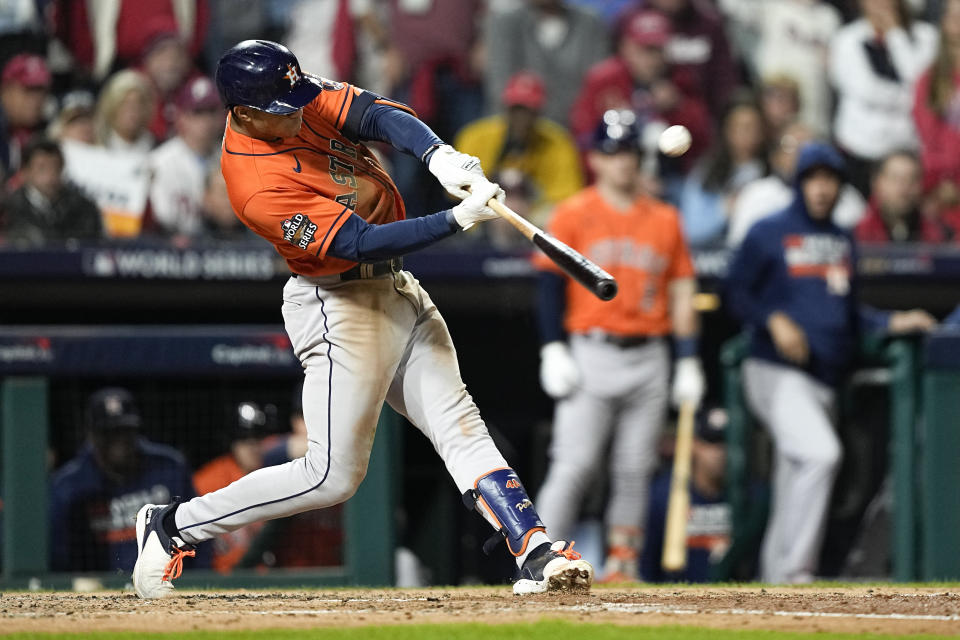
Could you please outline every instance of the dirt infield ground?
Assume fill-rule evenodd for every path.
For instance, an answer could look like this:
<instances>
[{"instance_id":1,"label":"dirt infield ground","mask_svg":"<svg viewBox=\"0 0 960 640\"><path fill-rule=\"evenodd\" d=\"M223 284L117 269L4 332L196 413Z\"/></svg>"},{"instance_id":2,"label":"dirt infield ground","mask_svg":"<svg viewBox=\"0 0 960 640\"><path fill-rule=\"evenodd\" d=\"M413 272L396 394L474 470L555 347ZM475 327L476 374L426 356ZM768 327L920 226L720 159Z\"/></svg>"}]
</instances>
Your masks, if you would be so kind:
<instances>
[{"instance_id":1,"label":"dirt infield ground","mask_svg":"<svg viewBox=\"0 0 960 640\"><path fill-rule=\"evenodd\" d=\"M276 592L184 592L171 600L146 602L129 593L103 592L89 594L8 592L0 594L0 635L17 632L133 631L153 628L171 632L200 629L223 630L358 626L412 623L527 622L547 618L641 626L680 625L734 629L763 629L789 631L906 634L960 634L960 590L886 587L819 589L707 588L657 588L641 586L626 588L595 588L591 593L514 597L507 588L469 588L410 590L369 590L355 589Z\"/></svg>"}]
</instances>

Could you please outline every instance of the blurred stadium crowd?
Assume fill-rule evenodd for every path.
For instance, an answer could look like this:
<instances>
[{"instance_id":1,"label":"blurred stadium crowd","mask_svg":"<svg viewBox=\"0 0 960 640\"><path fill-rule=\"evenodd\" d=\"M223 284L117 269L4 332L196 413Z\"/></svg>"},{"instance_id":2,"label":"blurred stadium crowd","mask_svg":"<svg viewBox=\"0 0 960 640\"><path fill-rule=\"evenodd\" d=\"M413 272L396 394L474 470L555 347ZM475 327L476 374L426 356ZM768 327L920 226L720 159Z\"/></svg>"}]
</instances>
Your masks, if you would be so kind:
<instances>
[{"instance_id":1,"label":"blurred stadium crowd","mask_svg":"<svg viewBox=\"0 0 960 640\"><path fill-rule=\"evenodd\" d=\"M270 38L290 46L306 71L357 85L410 105L443 139L480 158L489 176L507 190L508 206L544 226L555 206L594 181L585 162L597 124L608 109L632 110L641 129L643 192L677 206L689 247L739 247L754 223L786 208L794 197L793 181L800 148L812 141L830 142L844 157L847 175L832 219L862 243L955 243L960 237L960 0L280 0L9 0L0 4L0 244L14 249L78 242L168 242L178 248L206 242L260 242L234 217L217 158L226 114L211 78L220 53L243 38ZM264 408L248 403L237 406L230 452L189 478L180 454L137 438L134 399L123 389L105 389L88 400L86 449L53 476L53 508L91 523L85 538L59 539L52 549L53 570L129 569L129 558L103 544L132 544L129 516L145 500L161 502L215 489L272 460L296 458L305 433L268 441ZM707 579L710 562L730 543L729 512L722 506L722 415L702 413L694 462L701 548L689 579ZM444 192L416 160L379 146L412 216L450 207ZM139 477L141 503L73 501L84 476L117 485L134 459L151 461L170 482ZM261 532L243 531L200 560L222 570L264 564ZM525 247L524 239L497 221L452 241L508 250ZM669 158L656 150L659 133L677 123L691 130L694 145L683 157ZM649 526L664 518L668 480L654 480ZM322 535L337 549L334 521L304 525L305 535ZM638 560L647 579L664 578L649 547ZM336 558L300 561L302 565L335 564ZM274 547L306 549L309 543L287 543ZM95 557L81 548L104 550Z\"/></svg>"},{"instance_id":2,"label":"blurred stadium crowd","mask_svg":"<svg viewBox=\"0 0 960 640\"><path fill-rule=\"evenodd\" d=\"M633 108L644 127L646 189L681 208L687 241L694 247L739 243L752 223L784 205L798 146L814 138L832 140L846 155L851 179L835 218L865 242L952 242L960 229L960 160L953 151L960 136L956 79L960 61L960 7L956 2L911 0L503 0L451 2L420 0L164 0L159 2L54 0L7 1L0 15L0 65L2 69L0 152L4 183L0 236L13 245L100 238L163 237L180 244L199 239L249 240L230 210L216 163L224 114L210 78L220 51L245 38L270 37L289 44L309 72L357 85L408 103L445 139L481 159L488 172L509 188L515 208L543 223L552 206L590 181L580 157L601 114L609 108ZM412 216L450 206L417 163L383 148ZM678 161L655 153L657 133L670 124L685 124L693 134L693 149ZM491 225L482 241L509 246L517 238Z\"/></svg>"}]
</instances>

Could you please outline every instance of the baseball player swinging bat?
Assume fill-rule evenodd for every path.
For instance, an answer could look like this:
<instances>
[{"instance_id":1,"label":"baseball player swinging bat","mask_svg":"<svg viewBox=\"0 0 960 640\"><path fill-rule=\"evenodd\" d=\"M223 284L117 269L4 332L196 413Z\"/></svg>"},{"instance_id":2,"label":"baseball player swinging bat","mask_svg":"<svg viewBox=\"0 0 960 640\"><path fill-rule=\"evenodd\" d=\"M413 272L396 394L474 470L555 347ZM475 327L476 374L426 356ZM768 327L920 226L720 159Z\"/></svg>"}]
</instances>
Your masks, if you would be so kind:
<instances>
[{"instance_id":1,"label":"baseball player swinging bat","mask_svg":"<svg viewBox=\"0 0 960 640\"><path fill-rule=\"evenodd\" d=\"M611 300L617 295L618 285L613 276L575 250L545 232L495 199L489 199L488 206L512 225L565 272L602 300L607 301Z\"/></svg>"},{"instance_id":2,"label":"baseball player swinging bat","mask_svg":"<svg viewBox=\"0 0 960 640\"><path fill-rule=\"evenodd\" d=\"M663 551L661 563L664 570L672 573L684 570L687 564L686 529L690 503L690 493L689 486L694 425L695 405L686 403L681 406L679 414L672 474L664 537Z\"/></svg>"}]
</instances>

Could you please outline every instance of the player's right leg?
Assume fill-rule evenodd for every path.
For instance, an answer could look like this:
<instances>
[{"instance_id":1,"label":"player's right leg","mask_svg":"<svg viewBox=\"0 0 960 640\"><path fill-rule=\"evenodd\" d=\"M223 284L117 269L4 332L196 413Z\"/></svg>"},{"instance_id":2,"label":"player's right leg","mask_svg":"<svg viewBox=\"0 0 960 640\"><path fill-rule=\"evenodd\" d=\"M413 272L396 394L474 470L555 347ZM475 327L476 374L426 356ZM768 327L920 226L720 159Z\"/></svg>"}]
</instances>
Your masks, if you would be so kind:
<instances>
[{"instance_id":1,"label":"player's right leg","mask_svg":"<svg viewBox=\"0 0 960 640\"><path fill-rule=\"evenodd\" d=\"M568 397L557 402L554 415L547 473L537 497L538 510L552 533L563 538L569 538L577 523L586 492L597 483L593 482L598 475L605 474L604 455L614 418L614 405L610 398L601 397L581 388Z\"/></svg>"},{"instance_id":2,"label":"player's right leg","mask_svg":"<svg viewBox=\"0 0 960 640\"><path fill-rule=\"evenodd\" d=\"M387 397L387 401L428 437L445 464L469 508L477 510L497 531L491 542L504 541L517 560L518 574L513 591L519 595L559 589L588 587L593 581L593 569L564 541L552 541L547 537L545 528L517 475L508 465L493 442L481 417L461 378L455 350L445 323L425 291L405 272L397 277L398 289L418 310L419 318ZM488 543L484 548L490 552L493 545Z\"/></svg>"},{"instance_id":3,"label":"player's right leg","mask_svg":"<svg viewBox=\"0 0 960 640\"><path fill-rule=\"evenodd\" d=\"M610 447L610 492L605 518L607 529L607 557L604 570L604 581L632 581L638 578L639 558L644 540L650 479L658 460L657 446L667 412L668 390L669 351L665 341L656 340L643 345L622 349L619 358L619 378L629 385L629 392L624 395L620 413L616 419Z\"/></svg>"},{"instance_id":4,"label":"player's right leg","mask_svg":"<svg viewBox=\"0 0 960 640\"><path fill-rule=\"evenodd\" d=\"M775 446L774 498L762 556L761 572L763 579L775 582L806 582L813 579L825 529L830 496L842 455L840 443L834 431L832 414L834 409L835 393L828 387L806 374L791 367L758 360L748 360L744 365L744 382L750 407L762 420L770 431Z\"/></svg>"},{"instance_id":5,"label":"player's right leg","mask_svg":"<svg viewBox=\"0 0 960 640\"><path fill-rule=\"evenodd\" d=\"M352 496L365 474L382 403L417 317L410 304L396 295L389 277L342 283L325 287L311 285L303 279L293 279L285 286L283 311L287 330L296 353L304 365L303 410L310 444L305 458L254 471L226 487L162 511L141 510L137 523L140 552L134 574L135 587L142 597L161 597L170 593L169 578L162 578L167 565L175 562L179 555L170 545L181 549L257 521L273 519L343 502Z\"/></svg>"}]
</instances>

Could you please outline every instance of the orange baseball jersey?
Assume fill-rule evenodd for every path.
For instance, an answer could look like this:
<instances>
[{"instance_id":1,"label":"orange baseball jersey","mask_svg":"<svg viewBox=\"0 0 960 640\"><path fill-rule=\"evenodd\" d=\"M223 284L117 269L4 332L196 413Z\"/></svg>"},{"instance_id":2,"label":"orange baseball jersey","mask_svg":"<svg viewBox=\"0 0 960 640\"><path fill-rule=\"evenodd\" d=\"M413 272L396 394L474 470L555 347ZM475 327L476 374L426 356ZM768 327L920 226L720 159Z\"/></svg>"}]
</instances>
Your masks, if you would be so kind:
<instances>
[{"instance_id":1,"label":"orange baseball jersey","mask_svg":"<svg viewBox=\"0 0 960 640\"><path fill-rule=\"evenodd\" d=\"M694 277L694 268L682 233L679 213L672 206L651 198L639 197L629 211L619 211L605 201L595 187L589 187L557 205L548 227L550 233L598 264L614 276L619 284L618 296L609 302L602 301L572 279L567 282L564 326L567 333L585 333L598 330L617 335L667 335L671 329L669 313L668 285L672 280ZM562 273L545 255L540 253L533 259L537 268Z\"/></svg>"},{"instance_id":2,"label":"orange baseball jersey","mask_svg":"<svg viewBox=\"0 0 960 640\"><path fill-rule=\"evenodd\" d=\"M231 203L238 217L252 230L272 243L294 273L310 276L319 276L340 273L354 266L353 262L325 256L333 237L353 212L372 224L383 224L403 219L405 214L403 202L392 180L367 147L352 141L364 111L373 102L390 104L414 114L407 106L384 100L351 85L323 80L322 92L303 109L303 124L297 137L268 142L249 137L232 130L228 114L221 158L221 167Z\"/></svg>"},{"instance_id":3,"label":"orange baseball jersey","mask_svg":"<svg viewBox=\"0 0 960 640\"><path fill-rule=\"evenodd\" d=\"M217 537L213 542L214 552L212 563L213 569L221 573L228 573L241 561L264 526L264 522L256 522ZM246 475L229 452L207 463L194 473L193 482L200 496L225 487Z\"/></svg>"}]
</instances>

